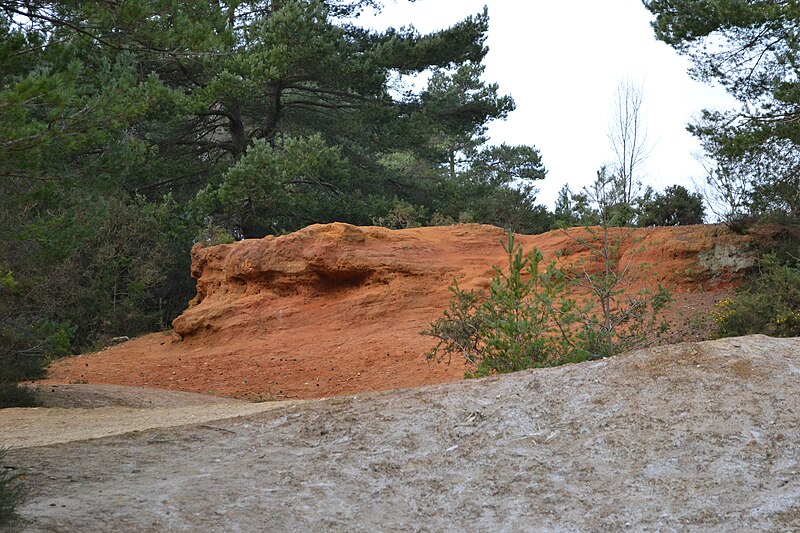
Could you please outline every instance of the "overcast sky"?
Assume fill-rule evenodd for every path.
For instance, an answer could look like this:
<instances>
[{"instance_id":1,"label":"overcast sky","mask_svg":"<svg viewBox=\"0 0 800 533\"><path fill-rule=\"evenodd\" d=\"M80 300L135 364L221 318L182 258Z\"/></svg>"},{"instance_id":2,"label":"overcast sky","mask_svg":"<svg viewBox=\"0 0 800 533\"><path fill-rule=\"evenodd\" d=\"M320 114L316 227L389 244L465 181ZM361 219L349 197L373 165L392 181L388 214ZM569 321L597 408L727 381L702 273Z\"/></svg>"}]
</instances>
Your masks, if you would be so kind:
<instances>
[{"instance_id":1,"label":"overcast sky","mask_svg":"<svg viewBox=\"0 0 800 533\"><path fill-rule=\"evenodd\" d=\"M612 155L608 135L611 105L618 83L625 78L641 81L644 88L643 114L652 151L646 165L644 182L659 190L677 182L694 191L691 178L702 178L703 170L693 157L700 147L686 129L686 124L704 108L730 108L735 104L723 90L693 81L687 74L689 61L655 38L649 23L652 17L639 0L418 0L414 3L397 0L387 3L382 13L364 15L362 23L379 28L412 25L424 33L445 28L488 5L490 20L485 80L499 84L501 92L513 96L518 107L505 122L492 123L489 132L492 143L526 144L536 146L541 152L549 176L539 184L539 201L552 207L559 190L567 182L575 192L592 182L600 165L611 160Z\"/></svg>"}]
</instances>

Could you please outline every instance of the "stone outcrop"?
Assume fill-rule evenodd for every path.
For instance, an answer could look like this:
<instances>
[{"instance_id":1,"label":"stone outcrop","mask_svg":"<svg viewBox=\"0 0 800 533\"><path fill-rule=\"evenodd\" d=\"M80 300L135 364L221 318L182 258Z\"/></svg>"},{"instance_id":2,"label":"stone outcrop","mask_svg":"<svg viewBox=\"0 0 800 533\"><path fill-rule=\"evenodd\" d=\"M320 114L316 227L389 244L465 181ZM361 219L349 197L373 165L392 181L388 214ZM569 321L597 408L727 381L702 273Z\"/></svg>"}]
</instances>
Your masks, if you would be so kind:
<instances>
[{"instance_id":1,"label":"stone outcrop","mask_svg":"<svg viewBox=\"0 0 800 533\"><path fill-rule=\"evenodd\" d=\"M487 225L464 225L393 230L336 223L312 226L288 235L207 247L197 245L192 251L192 274L197 282L197 294L186 311L173 322L174 334L147 335L96 354L58 362L51 367L51 379L149 386L239 396L309 398L413 386L461 379L464 369L461 364L429 366L423 357L433 340L418 333L446 308L450 295L447 287L455 279L463 288L486 288L495 266L507 263L501 244L505 232ZM771 229L750 237L733 234L721 225L612 231L614 242L624 232L621 248L624 263L649 283L659 282L672 289L676 300L671 317L674 325L686 324L695 313L703 314L752 262L752 241L770 236ZM546 257L580 269L590 254L580 240L592 237L584 228L517 237L526 250L538 246ZM676 329L676 341L698 338Z\"/></svg>"}]
</instances>

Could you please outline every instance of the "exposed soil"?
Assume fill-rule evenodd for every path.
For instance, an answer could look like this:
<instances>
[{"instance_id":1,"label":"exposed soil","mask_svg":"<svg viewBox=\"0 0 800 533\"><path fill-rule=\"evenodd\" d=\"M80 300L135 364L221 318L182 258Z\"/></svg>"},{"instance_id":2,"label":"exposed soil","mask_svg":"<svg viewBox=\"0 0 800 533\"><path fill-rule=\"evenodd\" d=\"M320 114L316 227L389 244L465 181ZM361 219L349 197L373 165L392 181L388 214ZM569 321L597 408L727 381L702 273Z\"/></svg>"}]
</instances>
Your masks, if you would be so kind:
<instances>
[{"instance_id":1,"label":"exposed soil","mask_svg":"<svg viewBox=\"0 0 800 533\"><path fill-rule=\"evenodd\" d=\"M653 348L601 361L416 389L292 404L237 418L45 446L12 449L4 467L27 474L24 481L31 491L15 530L32 531L448 531L800 531L800 340L753 337ZM213 400L213 405L190 407L200 410L231 405ZM148 410L157 421L166 416L159 407ZM43 410L58 418L62 410Z\"/></svg>"},{"instance_id":2,"label":"exposed soil","mask_svg":"<svg viewBox=\"0 0 800 533\"><path fill-rule=\"evenodd\" d=\"M193 250L193 275L197 280L197 296L188 310L174 322L174 332L150 335L96 353L58 361L50 367L48 383L83 383L157 387L255 400L320 398L456 381L463 378L464 363L429 366L423 357L434 341L419 334L449 303L448 285L456 278L462 288L486 288L494 266L507 262L500 244L504 231L491 226L471 225L394 231L381 228L332 224L312 226L294 234ZM688 227L638 229L627 235L622 244L623 262L645 282L666 284L676 300L666 317L673 325L670 342L705 339L709 323L708 310L727 293L739 274L752 265L751 242L770 236L767 228L759 235L737 236L722 226L692 226ZM574 229L518 238L526 250L538 246L547 258L576 267L589 256L575 237L587 237L585 230Z\"/></svg>"}]
</instances>

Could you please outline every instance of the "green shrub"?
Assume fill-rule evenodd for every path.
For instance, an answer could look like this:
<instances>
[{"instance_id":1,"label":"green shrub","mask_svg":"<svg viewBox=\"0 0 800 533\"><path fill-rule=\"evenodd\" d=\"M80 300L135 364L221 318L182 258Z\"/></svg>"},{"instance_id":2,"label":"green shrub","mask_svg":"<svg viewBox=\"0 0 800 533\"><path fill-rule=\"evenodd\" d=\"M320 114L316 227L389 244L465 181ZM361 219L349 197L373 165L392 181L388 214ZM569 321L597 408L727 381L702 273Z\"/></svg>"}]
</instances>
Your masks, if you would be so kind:
<instances>
[{"instance_id":1,"label":"green shrub","mask_svg":"<svg viewBox=\"0 0 800 533\"><path fill-rule=\"evenodd\" d=\"M613 228L606 225L599 228L585 227L585 237L581 233L567 234L588 252L589 258L568 269L566 274L572 282L571 289L586 292L583 308L576 310L577 330L573 332L579 344L595 358L605 357L647 346L656 342L669 327L667 323L659 320L659 315L671 301L670 292L659 284L655 290L646 285L633 294L632 286L647 276L647 266L632 267L630 258L622 259L623 244L627 241L634 241L632 228Z\"/></svg>"},{"instance_id":2,"label":"green shrub","mask_svg":"<svg viewBox=\"0 0 800 533\"><path fill-rule=\"evenodd\" d=\"M558 335L557 325L550 321L553 303L562 293L564 279L551 265L540 273L542 254L537 248L525 255L511 232L503 244L509 260L508 275L496 267L488 294L475 290L465 291L459 288L456 281L449 289L454 295L449 308L422 333L439 339L438 343L426 356L428 360L450 360L454 354L464 357L471 369L466 377L481 377L496 373L512 372L532 367L553 365L574 354L574 350L564 338Z\"/></svg>"},{"instance_id":3,"label":"green shrub","mask_svg":"<svg viewBox=\"0 0 800 533\"><path fill-rule=\"evenodd\" d=\"M384 216L377 217L372 221L375 225L385 227L391 229L405 229L418 227L422 226L422 222L426 217L426 212L425 208L414 205L409 202L395 198L388 211Z\"/></svg>"},{"instance_id":4,"label":"green shrub","mask_svg":"<svg viewBox=\"0 0 800 533\"><path fill-rule=\"evenodd\" d=\"M637 201L636 216L637 225L642 227L655 226L673 226L697 224L702 224L705 216L702 195L690 192L684 187L680 185L674 185L667 187L662 193L654 192L649 186Z\"/></svg>"},{"instance_id":5,"label":"green shrub","mask_svg":"<svg viewBox=\"0 0 800 533\"><path fill-rule=\"evenodd\" d=\"M771 253L761 257L758 273L751 280L744 284L733 298L727 298L718 303L713 315L717 338L761 333L778 337L789 337L800 336L800 267L787 264L777 254Z\"/></svg>"},{"instance_id":6,"label":"green shrub","mask_svg":"<svg viewBox=\"0 0 800 533\"><path fill-rule=\"evenodd\" d=\"M18 385L14 383L4 383L0 382L0 409L15 407L35 407L39 404L34 394L31 390L26 387Z\"/></svg>"},{"instance_id":7,"label":"green shrub","mask_svg":"<svg viewBox=\"0 0 800 533\"><path fill-rule=\"evenodd\" d=\"M214 224L210 219L206 221L206 225L199 231L195 239L195 241L205 246L213 246L223 244L230 244L235 242L236 240L229 230L219 225Z\"/></svg>"},{"instance_id":8,"label":"green shrub","mask_svg":"<svg viewBox=\"0 0 800 533\"><path fill-rule=\"evenodd\" d=\"M623 290L630 282L631 273L627 267L619 269L613 252L620 247L610 244L608 233L603 233L603 244L595 248L607 264L602 274L592 275L585 268L580 276L557 267L555 263L542 266L543 255L537 248L525 255L510 231L502 245L508 257L508 274L496 267L488 292L461 289L456 282L449 287L453 295L449 308L422 333L437 338L438 342L425 356L430 361L451 361L453 356L463 357L469 366L466 377L479 377L516 371L534 367L550 366L604 357L648 344L656 337L653 332L661 329L655 318L669 300L669 294L661 287L653 294L645 290L633 295L625 295ZM576 289L583 292L581 303L569 293ZM585 241L588 246L596 246L595 242Z\"/></svg>"},{"instance_id":9,"label":"green shrub","mask_svg":"<svg viewBox=\"0 0 800 533\"><path fill-rule=\"evenodd\" d=\"M32 324L25 320L26 316L10 316L9 312L0 323L0 408L13 407L31 407L37 405L33 396L26 388L15 385L19 381L40 378L45 374L45 367L51 360L69 354L70 340L75 329L69 323L55 323L46 319ZM0 318L3 318L2 307L0 303Z\"/></svg>"}]
</instances>

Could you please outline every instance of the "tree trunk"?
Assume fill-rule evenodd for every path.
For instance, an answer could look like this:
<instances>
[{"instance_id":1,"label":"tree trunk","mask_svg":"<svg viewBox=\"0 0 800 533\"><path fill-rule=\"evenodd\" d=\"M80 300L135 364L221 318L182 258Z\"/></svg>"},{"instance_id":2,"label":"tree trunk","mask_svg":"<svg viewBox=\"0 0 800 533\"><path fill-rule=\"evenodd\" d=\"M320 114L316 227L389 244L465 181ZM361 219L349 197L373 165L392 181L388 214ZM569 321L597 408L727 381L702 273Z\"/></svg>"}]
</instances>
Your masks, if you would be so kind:
<instances>
[{"instance_id":1,"label":"tree trunk","mask_svg":"<svg viewBox=\"0 0 800 533\"><path fill-rule=\"evenodd\" d=\"M267 109L263 132L264 138L274 147L282 110L282 94L283 88L282 83L280 81L268 90L266 103Z\"/></svg>"},{"instance_id":2,"label":"tree trunk","mask_svg":"<svg viewBox=\"0 0 800 533\"><path fill-rule=\"evenodd\" d=\"M231 142L233 146L234 157L238 160L246 151L249 141L245 132L244 126L241 120L238 116L231 114L229 117L229 129L231 138Z\"/></svg>"}]
</instances>

